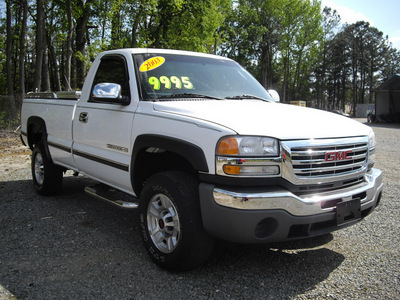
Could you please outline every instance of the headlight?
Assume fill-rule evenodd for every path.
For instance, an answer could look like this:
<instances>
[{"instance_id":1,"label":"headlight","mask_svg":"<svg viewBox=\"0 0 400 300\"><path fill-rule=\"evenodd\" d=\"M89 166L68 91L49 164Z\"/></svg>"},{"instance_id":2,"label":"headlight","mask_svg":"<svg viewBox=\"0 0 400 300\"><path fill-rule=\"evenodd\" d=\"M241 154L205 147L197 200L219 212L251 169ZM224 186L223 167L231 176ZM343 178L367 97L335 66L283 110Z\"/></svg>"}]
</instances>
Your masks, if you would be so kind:
<instances>
[{"instance_id":1,"label":"headlight","mask_svg":"<svg viewBox=\"0 0 400 300\"><path fill-rule=\"evenodd\" d=\"M217 154L222 155L248 156L258 157L271 156L279 156L279 144L277 140L273 138L265 137L241 136L231 136L223 139L218 143L217 150Z\"/></svg>"},{"instance_id":2,"label":"headlight","mask_svg":"<svg viewBox=\"0 0 400 300\"><path fill-rule=\"evenodd\" d=\"M230 136L221 139L217 145L216 154L216 170L218 175L225 175L239 177L258 177L273 176L275 177L280 175L280 167L281 163L279 143L277 139L266 137L242 136Z\"/></svg>"},{"instance_id":3,"label":"headlight","mask_svg":"<svg viewBox=\"0 0 400 300\"><path fill-rule=\"evenodd\" d=\"M375 161L375 153L376 141L374 132L371 130L368 137L368 171L372 169L374 165Z\"/></svg>"}]
</instances>

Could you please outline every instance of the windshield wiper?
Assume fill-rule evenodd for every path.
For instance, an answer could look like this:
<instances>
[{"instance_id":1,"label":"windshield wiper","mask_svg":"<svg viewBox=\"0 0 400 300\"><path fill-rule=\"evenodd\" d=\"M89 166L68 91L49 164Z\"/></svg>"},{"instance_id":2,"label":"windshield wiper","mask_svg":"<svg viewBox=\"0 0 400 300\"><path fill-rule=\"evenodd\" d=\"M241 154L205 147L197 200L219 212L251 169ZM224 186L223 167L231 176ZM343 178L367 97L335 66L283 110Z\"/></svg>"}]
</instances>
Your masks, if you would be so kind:
<instances>
[{"instance_id":1,"label":"windshield wiper","mask_svg":"<svg viewBox=\"0 0 400 300\"><path fill-rule=\"evenodd\" d=\"M244 95L232 96L224 97L227 99L235 99L239 100L248 99L256 99L264 101L266 101L270 102L270 100L260 97L252 95L246 94L242 94Z\"/></svg>"},{"instance_id":2,"label":"windshield wiper","mask_svg":"<svg viewBox=\"0 0 400 300\"><path fill-rule=\"evenodd\" d=\"M158 99L156 100L163 99L167 99L184 98L201 98L208 99L223 100L223 98L220 98L213 96L201 94L191 93L182 93L180 94L174 94L161 96L155 99Z\"/></svg>"}]
</instances>

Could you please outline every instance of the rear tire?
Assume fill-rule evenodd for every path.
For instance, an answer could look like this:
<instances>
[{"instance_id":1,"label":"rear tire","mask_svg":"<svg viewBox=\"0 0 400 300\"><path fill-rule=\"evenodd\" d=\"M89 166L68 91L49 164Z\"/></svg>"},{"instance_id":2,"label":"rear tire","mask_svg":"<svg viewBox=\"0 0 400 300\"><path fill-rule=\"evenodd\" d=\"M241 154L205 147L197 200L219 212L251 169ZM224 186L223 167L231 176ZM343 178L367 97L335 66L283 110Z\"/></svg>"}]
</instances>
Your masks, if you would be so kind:
<instances>
[{"instance_id":1,"label":"rear tire","mask_svg":"<svg viewBox=\"0 0 400 300\"><path fill-rule=\"evenodd\" d=\"M152 176L145 184L140 198L139 213L139 218L141 229L142 240L147 251L155 263L161 267L169 271L175 272L193 269L199 267L207 261L213 249L213 238L206 233L203 227L198 196L198 185L195 179L183 172L164 172Z\"/></svg>"},{"instance_id":2,"label":"rear tire","mask_svg":"<svg viewBox=\"0 0 400 300\"><path fill-rule=\"evenodd\" d=\"M36 190L38 194L43 195L51 195L57 192L61 189L63 176L63 170L61 167L54 165L50 158L46 154L44 150L44 146L41 144L37 144L34 148L32 154L31 168L32 172L33 183Z\"/></svg>"}]
</instances>

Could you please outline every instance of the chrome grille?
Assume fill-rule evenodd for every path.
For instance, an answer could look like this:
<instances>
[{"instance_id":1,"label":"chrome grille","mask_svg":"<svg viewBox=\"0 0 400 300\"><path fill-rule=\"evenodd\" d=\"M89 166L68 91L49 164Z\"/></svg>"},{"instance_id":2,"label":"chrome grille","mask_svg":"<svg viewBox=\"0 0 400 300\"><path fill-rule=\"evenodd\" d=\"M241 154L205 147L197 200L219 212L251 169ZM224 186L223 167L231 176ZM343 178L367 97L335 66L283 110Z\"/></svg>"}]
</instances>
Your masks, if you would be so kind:
<instances>
[{"instance_id":1,"label":"chrome grille","mask_svg":"<svg viewBox=\"0 0 400 300\"><path fill-rule=\"evenodd\" d=\"M359 143L324 145L305 146L297 147L292 147L290 151L292 160L293 170L295 176L303 178L310 177L329 177L348 174L356 172L362 169L366 162L368 154L368 142L359 142Z\"/></svg>"}]
</instances>

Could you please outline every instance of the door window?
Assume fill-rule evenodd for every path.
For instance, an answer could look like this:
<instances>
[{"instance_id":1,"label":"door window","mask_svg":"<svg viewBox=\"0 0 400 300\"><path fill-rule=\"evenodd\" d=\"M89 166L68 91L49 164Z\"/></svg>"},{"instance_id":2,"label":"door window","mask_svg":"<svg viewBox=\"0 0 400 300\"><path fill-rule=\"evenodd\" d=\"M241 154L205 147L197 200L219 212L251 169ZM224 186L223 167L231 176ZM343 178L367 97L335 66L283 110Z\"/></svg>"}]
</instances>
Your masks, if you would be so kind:
<instances>
[{"instance_id":1,"label":"door window","mask_svg":"<svg viewBox=\"0 0 400 300\"><path fill-rule=\"evenodd\" d=\"M130 98L129 79L126 62L124 57L120 56L112 55L114 56L106 56L102 58L93 82L92 91L95 85L101 83L113 83L121 85L121 96L124 97ZM93 97L91 92L90 102L103 102L112 103L113 101L109 99L97 99Z\"/></svg>"}]
</instances>

